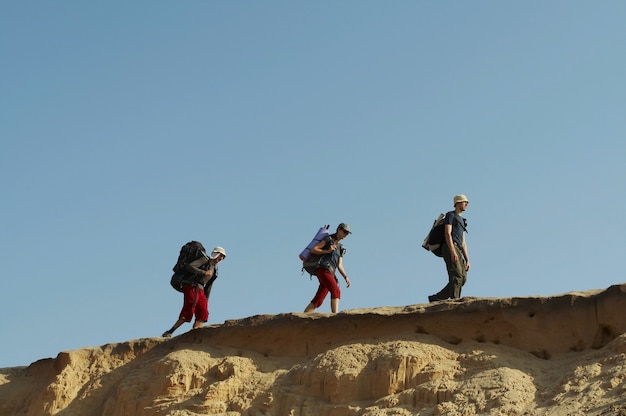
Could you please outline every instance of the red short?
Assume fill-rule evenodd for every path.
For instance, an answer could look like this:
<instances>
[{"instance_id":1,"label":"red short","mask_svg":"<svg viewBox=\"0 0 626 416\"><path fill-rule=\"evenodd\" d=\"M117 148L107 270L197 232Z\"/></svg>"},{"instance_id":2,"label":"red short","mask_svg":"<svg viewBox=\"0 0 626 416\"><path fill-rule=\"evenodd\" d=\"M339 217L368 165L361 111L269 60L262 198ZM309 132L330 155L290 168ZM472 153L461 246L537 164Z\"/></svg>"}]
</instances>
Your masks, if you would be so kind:
<instances>
[{"instance_id":1,"label":"red short","mask_svg":"<svg viewBox=\"0 0 626 416\"><path fill-rule=\"evenodd\" d=\"M207 322L209 314L208 311L208 303L203 289L197 287L197 285L190 284L183 287L184 301L183 307L178 318L182 319L186 322L190 322L195 314L196 321L201 322Z\"/></svg>"},{"instance_id":2,"label":"red short","mask_svg":"<svg viewBox=\"0 0 626 416\"><path fill-rule=\"evenodd\" d=\"M316 275L320 283L316 294L311 302L316 308L320 307L328 293L330 292L331 296L331 299L340 299L340 289L334 276L330 271L320 268L316 268Z\"/></svg>"}]
</instances>

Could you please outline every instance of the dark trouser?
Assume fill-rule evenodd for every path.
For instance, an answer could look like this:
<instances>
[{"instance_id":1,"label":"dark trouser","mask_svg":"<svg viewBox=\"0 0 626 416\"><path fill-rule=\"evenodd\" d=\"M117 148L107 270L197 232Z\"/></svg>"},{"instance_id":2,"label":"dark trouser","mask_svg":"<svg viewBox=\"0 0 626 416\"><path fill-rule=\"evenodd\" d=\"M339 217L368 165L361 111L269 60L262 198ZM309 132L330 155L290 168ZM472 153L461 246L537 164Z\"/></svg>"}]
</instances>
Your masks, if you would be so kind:
<instances>
[{"instance_id":1,"label":"dark trouser","mask_svg":"<svg viewBox=\"0 0 626 416\"><path fill-rule=\"evenodd\" d=\"M458 257L458 262L452 262L451 253L445 241L442 248L443 258L445 262L449 280L447 285L439 292L429 297L430 301L450 299L449 298L457 299L461 297L461 287L465 284L467 277L467 272L464 257L459 247L455 244L454 247Z\"/></svg>"}]
</instances>

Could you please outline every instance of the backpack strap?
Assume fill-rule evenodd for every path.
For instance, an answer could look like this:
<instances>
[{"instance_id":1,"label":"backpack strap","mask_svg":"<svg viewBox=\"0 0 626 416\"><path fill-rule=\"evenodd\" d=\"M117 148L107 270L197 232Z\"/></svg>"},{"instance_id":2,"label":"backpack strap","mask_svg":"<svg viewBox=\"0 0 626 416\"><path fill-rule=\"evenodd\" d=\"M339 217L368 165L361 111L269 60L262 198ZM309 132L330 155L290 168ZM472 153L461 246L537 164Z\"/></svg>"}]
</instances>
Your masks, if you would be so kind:
<instances>
[{"instance_id":1,"label":"backpack strap","mask_svg":"<svg viewBox=\"0 0 626 416\"><path fill-rule=\"evenodd\" d=\"M457 216L457 220L465 232L468 233L468 231L466 227L467 222L465 218L458 215L458 214L454 214ZM463 220L461 222L458 217L459 217Z\"/></svg>"}]
</instances>

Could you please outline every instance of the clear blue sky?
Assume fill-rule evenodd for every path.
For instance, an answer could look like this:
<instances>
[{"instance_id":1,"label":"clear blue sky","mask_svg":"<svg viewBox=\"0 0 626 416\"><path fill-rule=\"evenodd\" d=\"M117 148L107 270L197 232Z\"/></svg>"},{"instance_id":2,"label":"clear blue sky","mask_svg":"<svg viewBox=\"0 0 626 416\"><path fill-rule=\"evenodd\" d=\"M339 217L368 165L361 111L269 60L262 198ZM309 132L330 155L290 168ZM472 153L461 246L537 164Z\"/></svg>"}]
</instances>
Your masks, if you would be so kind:
<instances>
[{"instance_id":1,"label":"clear blue sky","mask_svg":"<svg viewBox=\"0 0 626 416\"><path fill-rule=\"evenodd\" d=\"M469 198L467 239L472 266L462 295L477 297L545 296L602 288L624 281L626 181L626 1L503 2L499 1L290 1L174 2L4 1L0 3L0 162L1 220L0 367L20 366L68 350L161 335L177 318L183 299L168 283L181 244L193 239L228 250L210 298L210 324L262 314L301 312L313 296L318 283L301 274L297 256L321 225L348 222L354 233L346 239L345 267L354 285L342 289L341 310L424 303L447 282L443 261L421 248L421 242L437 214L452 209L452 195L463 192ZM328 298L319 311L330 312Z\"/></svg>"}]
</instances>

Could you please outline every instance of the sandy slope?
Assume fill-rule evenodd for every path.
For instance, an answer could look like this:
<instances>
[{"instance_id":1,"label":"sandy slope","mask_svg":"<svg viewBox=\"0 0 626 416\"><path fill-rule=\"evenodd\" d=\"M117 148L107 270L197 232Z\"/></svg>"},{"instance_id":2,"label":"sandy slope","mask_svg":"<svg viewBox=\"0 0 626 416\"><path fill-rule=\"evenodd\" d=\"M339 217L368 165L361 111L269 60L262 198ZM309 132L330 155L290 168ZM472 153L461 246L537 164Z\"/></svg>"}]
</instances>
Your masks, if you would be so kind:
<instances>
[{"instance_id":1,"label":"sandy slope","mask_svg":"<svg viewBox=\"0 0 626 416\"><path fill-rule=\"evenodd\" d=\"M553 297L495 299L471 298L464 301L347 311L339 314L297 314L261 315L191 331L172 339L152 338L59 353L56 358L37 361L28 367L0 369L0 415L145 415L256 415L280 416L493 415L626 415L626 285L615 285L603 291L576 292Z\"/></svg>"}]
</instances>

